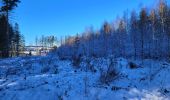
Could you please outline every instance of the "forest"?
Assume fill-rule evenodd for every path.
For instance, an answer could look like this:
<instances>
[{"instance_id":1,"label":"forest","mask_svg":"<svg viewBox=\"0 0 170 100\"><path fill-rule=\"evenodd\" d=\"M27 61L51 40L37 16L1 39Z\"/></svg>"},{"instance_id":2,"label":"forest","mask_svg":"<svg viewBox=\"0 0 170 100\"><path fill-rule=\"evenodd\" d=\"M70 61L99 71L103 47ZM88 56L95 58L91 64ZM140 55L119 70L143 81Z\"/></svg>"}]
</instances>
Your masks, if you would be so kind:
<instances>
[{"instance_id":1,"label":"forest","mask_svg":"<svg viewBox=\"0 0 170 100\"><path fill-rule=\"evenodd\" d=\"M109 55L113 55L116 57L134 58L135 59L139 58L140 59L169 59L170 55L170 7L165 0L160 0L159 4L154 8L150 9L146 7L140 8L142 9L138 12L134 10L129 15L128 12L124 12L123 16L118 18L113 22L105 22L99 30L93 30L93 27L91 27L84 32L75 36L67 36L63 39L61 39L61 46L58 48L57 53L61 58L70 58L74 56L82 56L86 55L90 57L106 57Z\"/></svg>"}]
</instances>

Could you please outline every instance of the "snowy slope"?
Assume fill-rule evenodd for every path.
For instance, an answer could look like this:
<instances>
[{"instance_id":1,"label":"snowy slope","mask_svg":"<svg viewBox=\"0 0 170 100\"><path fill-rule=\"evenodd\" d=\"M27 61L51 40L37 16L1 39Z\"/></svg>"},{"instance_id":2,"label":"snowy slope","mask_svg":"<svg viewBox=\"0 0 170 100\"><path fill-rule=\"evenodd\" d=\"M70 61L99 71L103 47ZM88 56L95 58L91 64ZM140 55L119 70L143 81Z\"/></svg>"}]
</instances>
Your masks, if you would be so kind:
<instances>
[{"instance_id":1,"label":"snowy slope","mask_svg":"<svg viewBox=\"0 0 170 100\"><path fill-rule=\"evenodd\" d=\"M116 69L119 73L116 79L111 82L107 84L100 83L100 79L101 69L106 70L110 62L108 58L85 58L90 59L90 63L96 71L93 72L89 70L85 70L87 65L85 60L82 60L79 70L72 66L72 61L66 60L60 60L56 57L52 56L47 56L45 57L32 57L16 58L0 60L0 100L63 100L61 99L68 100L170 100L170 64L165 61L144 60L143 63L139 60L134 61L121 58L116 58ZM139 68L135 68L133 69L129 68L129 62L133 62L140 66Z\"/></svg>"}]
</instances>

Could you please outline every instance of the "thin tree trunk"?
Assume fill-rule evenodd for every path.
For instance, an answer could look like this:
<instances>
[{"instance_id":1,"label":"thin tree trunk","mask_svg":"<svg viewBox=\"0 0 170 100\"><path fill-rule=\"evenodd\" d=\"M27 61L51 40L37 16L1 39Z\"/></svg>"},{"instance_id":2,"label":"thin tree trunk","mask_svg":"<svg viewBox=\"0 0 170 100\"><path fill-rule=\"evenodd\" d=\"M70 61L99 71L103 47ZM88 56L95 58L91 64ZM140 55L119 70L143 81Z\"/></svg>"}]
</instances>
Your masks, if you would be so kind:
<instances>
[{"instance_id":1,"label":"thin tree trunk","mask_svg":"<svg viewBox=\"0 0 170 100\"><path fill-rule=\"evenodd\" d=\"M6 57L9 57L9 24L8 26L9 20L9 13L7 9L6 15L7 19L7 24L6 22L7 28L6 34L7 36L7 43L6 46L7 44L6 53ZM7 5L8 7L8 2Z\"/></svg>"},{"instance_id":2,"label":"thin tree trunk","mask_svg":"<svg viewBox=\"0 0 170 100\"><path fill-rule=\"evenodd\" d=\"M144 53L144 38L143 33L144 35L143 28L141 34L141 40L142 38L141 43L141 50L142 48L141 53L142 63L143 65Z\"/></svg>"}]
</instances>

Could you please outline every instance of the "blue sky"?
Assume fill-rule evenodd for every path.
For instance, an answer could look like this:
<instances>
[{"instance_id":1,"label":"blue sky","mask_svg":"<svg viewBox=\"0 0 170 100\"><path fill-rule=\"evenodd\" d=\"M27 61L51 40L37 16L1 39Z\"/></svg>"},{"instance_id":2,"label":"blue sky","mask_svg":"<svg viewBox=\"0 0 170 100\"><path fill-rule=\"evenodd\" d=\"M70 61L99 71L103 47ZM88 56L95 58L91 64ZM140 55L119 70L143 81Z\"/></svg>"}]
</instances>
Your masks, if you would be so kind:
<instances>
[{"instance_id":1,"label":"blue sky","mask_svg":"<svg viewBox=\"0 0 170 100\"><path fill-rule=\"evenodd\" d=\"M123 12L127 10L130 11L134 9L137 10L139 9L141 5L151 6L155 5L155 1L158 1L156 0L21 0L22 2L20 3L18 8L12 13L12 17L11 20L18 22L20 26L20 30L22 34L24 34L26 42L26 45L33 44L36 36L47 35L54 35L58 37L59 39L61 36L70 35L74 35L74 34L83 32L87 27L93 26L95 30L96 29L99 29L103 22L106 21L112 22L119 15L120 17L123 13Z\"/></svg>"}]
</instances>

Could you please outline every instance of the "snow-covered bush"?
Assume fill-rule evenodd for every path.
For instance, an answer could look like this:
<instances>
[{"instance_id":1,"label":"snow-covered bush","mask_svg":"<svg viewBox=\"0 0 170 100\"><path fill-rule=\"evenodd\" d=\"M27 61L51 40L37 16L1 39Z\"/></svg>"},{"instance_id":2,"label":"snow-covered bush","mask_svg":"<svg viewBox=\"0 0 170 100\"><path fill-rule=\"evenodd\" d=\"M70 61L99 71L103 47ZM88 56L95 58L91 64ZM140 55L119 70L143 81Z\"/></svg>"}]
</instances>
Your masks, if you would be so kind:
<instances>
[{"instance_id":1,"label":"snow-covered bush","mask_svg":"<svg viewBox=\"0 0 170 100\"><path fill-rule=\"evenodd\" d=\"M77 56L73 56L72 59L72 65L76 68L80 68L81 59L81 55Z\"/></svg>"},{"instance_id":2,"label":"snow-covered bush","mask_svg":"<svg viewBox=\"0 0 170 100\"><path fill-rule=\"evenodd\" d=\"M50 68L51 67L45 66L47 67L42 68L41 73L45 73L49 72Z\"/></svg>"},{"instance_id":3,"label":"snow-covered bush","mask_svg":"<svg viewBox=\"0 0 170 100\"><path fill-rule=\"evenodd\" d=\"M53 65L50 69L50 73L54 74L58 74L59 73L58 69L58 65Z\"/></svg>"},{"instance_id":4,"label":"snow-covered bush","mask_svg":"<svg viewBox=\"0 0 170 100\"><path fill-rule=\"evenodd\" d=\"M10 75L14 75L19 74L19 73L21 69L18 67L14 67L16 68L8 68L6 74L6 76Z\"/></svg>"},{"instance_id":5,"label":"snow-covered bush","mask_svg":"<svg viewBox=\"0 0 170 100\"><path fill-rule=\"evenodd\" d=\"M110 65L109 63L108 67L106 71L102 69L99 71L101 71L100 76L100 82L106 84L113 81L114 80L118 77L119 73L116 68L117 66L117 64L116 59L110 58Z\"/></svg>"},{"instance_id":6,"label":"snow-covered bush","mask_svg":"<svg viewBox=\"0 0 170 100\"><path fill-rule=\"evenodd\" d=\"M41 69L41 73L46 73L57 74L58 72L58 65L55 64L55 61L59 59L57 58L58 59L52 58L51 56L46 58L41 59L39 63L41 64L41 68L39 69Z\"/></svg>"},{"instance_id":7,"label":"snow-covered bush","mask_svg":"<svg viewBox=\"0 0 170 100\"><path fill-rule=\"evenodd\" d=\"M91 62L91 60L94 58L85 58L85 61L84 61L86 65L85 64L86 70L87 71L88 70L92 72L96 72L97 71L95 67Z\"/></svg>"}]
</instances>

